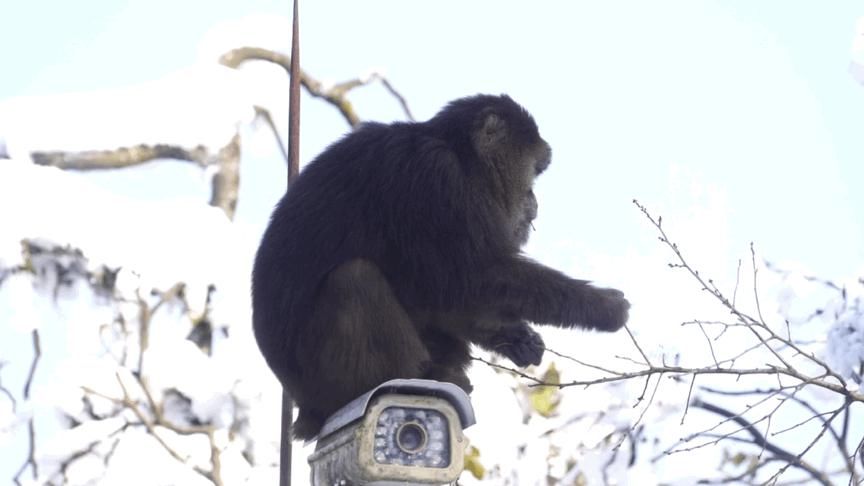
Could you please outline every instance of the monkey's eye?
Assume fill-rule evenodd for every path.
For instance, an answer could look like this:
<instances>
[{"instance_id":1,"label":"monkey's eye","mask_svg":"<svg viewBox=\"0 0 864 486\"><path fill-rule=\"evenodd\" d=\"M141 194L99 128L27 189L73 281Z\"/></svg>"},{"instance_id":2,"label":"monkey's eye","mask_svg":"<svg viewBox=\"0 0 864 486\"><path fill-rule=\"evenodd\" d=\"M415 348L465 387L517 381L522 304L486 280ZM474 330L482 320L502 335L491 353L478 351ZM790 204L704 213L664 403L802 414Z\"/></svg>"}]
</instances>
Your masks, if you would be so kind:
<instances>
[{"instance_id":1,"label":"monkey's eye","mask_svg":"<svg viewBox=\"0 0 864 486\"><path fill-rule=\"evenodd\" d=\"M449 467L450 459L450 442L448 420L437 410L400 407L388 407L382 411L377 421L373 455L375 461L381 464L443 468Z\"/></svg>"}]
</instances>

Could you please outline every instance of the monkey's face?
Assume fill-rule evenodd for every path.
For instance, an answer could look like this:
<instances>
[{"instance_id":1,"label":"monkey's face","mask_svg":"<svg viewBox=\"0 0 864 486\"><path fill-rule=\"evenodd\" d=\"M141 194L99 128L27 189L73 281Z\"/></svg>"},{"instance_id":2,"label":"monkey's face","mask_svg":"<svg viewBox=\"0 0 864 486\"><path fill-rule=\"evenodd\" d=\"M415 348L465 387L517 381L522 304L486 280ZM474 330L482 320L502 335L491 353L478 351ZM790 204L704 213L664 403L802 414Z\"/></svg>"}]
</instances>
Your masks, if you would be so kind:
<instances>
[{"instance_id":1,"label":"monkey's face","mask_svg":"<svg viewBox=\"0 0 864 486\"><path fill-rule=\"evenodd\" d=\"M518 250L527 240L537 213L537 201L533 191L533 185L536 178L547 169L551 161L551 147L540 135L536 124L527 112L507 97L483 97L464 100L452 105L454 110L466 110L464 105L482 102L485 106L472 112L469 132L473 153L467 160L477 164L469 170L477 184L502 211L503 221L513 238L509 242L514 250ZM446 121L450 111L445 110L442 120Z\"/></svg>"},{"instance_id":2,"label":"monkey's face","mask_svg":"<svg viewBox=\"0 0 864 486\"><path fill-rule=\"evenodd\" d=\"M515 169L515 182L514 186L520 189L519 193L522 193L533 188L534 180L548 168L551 162L551 148L547 142L538 136L535 142L527 146L511 148L511 153L516 153L520 155L515 163L511 162L511 170Z\"/></svg>"},{"instance_id":3,"label":"monkey's face","mask_svg":"<svg viewBox=\"0 0 864 486\"><path fill-rule=\"evenodd\" d=\"M516 218L514 226L514 241L518 247L523 246L528 241L530 234L533 229L533 221L536 217L538 212L538 204L533 190L529 190L523 199L519 209L516 213Z\"/></svg>"},{"instance_id":4,"label":"monkey's face","mask_svg":"<svg viewBox=\"0 0 864 486\"><path fill-rule=\"evenodd\" d=\"M538 215L538 203L533 188L534 179L547 169L551 161L551 147L540 138L540 142L533 146L523 154L523 161L520 192L521 196L516 202L511 214L511 220L513 225L514 243L519 247L523 246L528 240L533 227L533 221Z\"/></svg>"}]
</instances>

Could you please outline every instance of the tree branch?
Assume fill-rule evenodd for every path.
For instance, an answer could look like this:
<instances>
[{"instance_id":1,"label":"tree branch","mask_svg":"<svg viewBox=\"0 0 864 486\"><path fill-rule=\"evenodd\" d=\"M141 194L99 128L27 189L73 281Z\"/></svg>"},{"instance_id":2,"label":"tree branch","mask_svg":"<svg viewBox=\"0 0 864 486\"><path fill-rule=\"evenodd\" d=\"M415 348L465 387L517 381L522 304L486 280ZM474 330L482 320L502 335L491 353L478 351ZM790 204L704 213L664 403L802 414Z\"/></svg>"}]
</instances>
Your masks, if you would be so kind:
<instances>
[{"instance_id":1,"label":"tree branch","mask_svg":"<svg viewBox=\"0 0 864 486\"><path fill-rule=\"evenodd\" d=\"M739 414L736 414L722 407L695 398L691 406L711 412L729 419L737 423L751 435L753 444L761 447L765 450L770 452L779 459L806 472L815 480L824 486L831 486L830 480L820 471L808 463L802 460L800 456L792 453L771 442L750 422Z\"/></svg>"},{"instance_id":2,"label":"tree branch","mask_svg":"<svg viewBox=\"0 0 864 486\"><path fill-rule=\"evenodd\" d=\"M830 484L830 475L846 472L853 483L859 480L856 461L864 462L864 437L859 442L852 453L847 443L851 409L854 403L864 403L864 393L857 387L852 386L823 360L804 350L801 343L794 342L787 327L781 332L773 330L765 321L759 300L755 249L751 244L752 282L756 299L755 317L735 305L740 279L740 260L732 300L728 299L713 282L691 266L676 243L671 241L662 225L662 217L653 218L645 207L633 201L660 234L659 240L671 249L677 261L668 264L672 268L684 270L707 292L713 296L735 319L731 322L693 320L683 324L695 324L708 344L706 363L694 366L668 365L661 356L660 364L653 363L629 328L625 327L638 355L634 358L615 356L636 366L620 369L583 362L548 349L552 353L591 369L594 375L561 383L550 383L516 369L473 358L496 368L509 371L530 381L528 386L583 387L645 378L645 386L638 401L645 397L652 375L667 375L681 382L683 377L690 377L682 424L689 408L698 407L722 416L724 420L708 429L699 431L681 439L679 443L687 443L699 437L708 437L714 440L685 448L668 449L664 454L690 451L726 440L747 442L760 448L753 465L743 477L749 475L756 481L756 475L768 462L785 462L767 481L772 484L790 467L801 469L821 484ZM727 394L756 394L760 400L744 405L743 412L737 413L706 402L693 392L697 375L774 378L779 383L774 388L732 392ZM803 458L827 435L843 456L842 471L828 473L820 471ZM768 439L816 421L820 427L800 453L794 454ZM839 407L822 412L797 394L813 387L827 391L844 401ZM714 344L731 328L744 329L752 342L737 343L732 357L723 357ZM777 420L781 407L789 401L799 404L810 414L802 420L796 417L793 421ZM763 416L754 421L744 417L745 413L757 407L767 407ZM719 435L713 430L731 422L736 423L741 428ZM706 328L712 325L722 326L722 331L713 338ZM842 412L844 416L840 430L831 424ZM752 365L735 365L745 354ZM734 435L744 431L752 438L748 441ZM825 284L831 288L840 290L846 298L845 290L835 284ZM639 426L645 410L630 426ZM785 424L781 430L771 431L778 424ZM764 424L764 433L757 429L757 424ZM699 387L701 391L723 392ZM777 404L768 404L773 399L777 399ZM763 458L766 451L771 457Z\"/></svg>"},{"instance_id":3,"label":"tree branch","mask_svg":"<svg viewBox=\"0 0 864 486\"><path fill-rule=\"evenodd\" d=\"M413 121L413 116L404 98L382 74L373 73L364 78L356 78L328 87L308 74L300 68L300 85L313 97L321 99L335 107L352 128L357 126L361 121L347 95L352 89L370 84L375 81L380 81L387 91L396 98L408 119ZM262 48L246 46L228 51L220 57L220 63L231 68L239 68L243 63L256 60L269 62L281 66L290 77L290 56L274 51Z\"/></svg>"},{"instance_id":4,"label":"tree branch","mask_svg":"<svg viewBox=\"0 0 864 486\"><path fill-rule=\"evenodd\" d=\"M38 465L35 456L36 441L35 432L35 425L33 416L31 415L27 422L28 434L28 453L26 461L22 465L16 473L13 479L16 485L21 485L20 478L29 466L34 479L38 478ZM30 397L30 391L38 364L42 355L40 338L38 329L33 329L31 333L34 353L23 390L23 398L27 401Z\"/></svg>"},{"instance_id":5,"label":"tree branch","mask_svg":"<svg viewBox=\"0 0 864 486\"><path fill-rule=\"evenodd\" d=\"M124 168L138 165L158 159L170 159L191 162L203 167L211 163L210 156L206 148L200 145L191 149L165 144L141 144L130 147L122 147L112 150L97 150L76 152L56 151L38 151L30 153L34 164L45 166L51 166L66 170L78 170L82 171Z\"/></svg>"},{"instance_id":6,"label":"tree branch","mask_svg":"<svg viewBox=\"0 0 864 486\"><path fill-rule=\"evenodd\" d=\"M17 412L17 401L11 391L2 385L2 382L0 382L0 393L7 397L11 404L11 408L13 414ZM0 363L0 371L6 363Z\"/></svg>"},{"instance_id":7,"label":"tree branch","mask_svg":"<svg viewBox=\"0 0 864 486\"><path fill-rule=\"evenodd\" d=\"M241 147L239 133L236 133L225 147L220 149L216 157L218 170L213 176L210 205L221 209L233 221L239 196Z\"/></svg>"}]
</instances>

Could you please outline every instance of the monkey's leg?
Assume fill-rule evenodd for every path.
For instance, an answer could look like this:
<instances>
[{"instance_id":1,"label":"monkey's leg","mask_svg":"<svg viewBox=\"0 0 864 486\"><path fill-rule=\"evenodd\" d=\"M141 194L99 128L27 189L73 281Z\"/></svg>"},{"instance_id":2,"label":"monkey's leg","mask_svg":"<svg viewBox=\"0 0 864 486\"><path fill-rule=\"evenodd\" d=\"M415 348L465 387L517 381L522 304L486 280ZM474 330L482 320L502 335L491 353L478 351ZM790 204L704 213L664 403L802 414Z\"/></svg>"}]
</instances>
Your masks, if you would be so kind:
<instances>
[{"instance_id":1,"label":"monkey's leg","mask_svg":"<svg viewBox=\"0 0 864 486\"><path fill-rule=\"evenodd\" d=\"M550 324L566 327L576 326L604 331L615 331L626 323L630 306L620 290L594 287L587 281L573 279L557 271L522 257L513 257L498 263L487 270L476 287L472 291L477 306L482 310L491 310L507 319L518 320L523 319L542 324Z\"/></svg>"},{"instance_id":2,"label":"monkey's leg","mask_svg":"<svg viewBox=\"0 0 864 486\"><path fill-rule=\"evenodd\" d=\"M298 343L298 361L301 365L300 382L303 400L298 402L300 412L296 425L296 435L301 438L310 438L316 434L327 417L354 398L385 381L396 378L419 378L424 373L430 359L414 325L395 296L389 283L373 263L359 258L342 264L329 274L320 288L310 320L304 328L304 334Z\"/></svg>"},{"instance_id":3,"label":"monkey's leg","mask_svg":"<svg viewBox=\"0 0 864 486\"><path fill-rule=\"evenodd\" d=\"M423 378L452 383L463 389L466 393L470 393L473 389L465 371L471 360L469 344L464 340L441 331L435 327L428 327L422 334L422 338L428 350L431 357L429 365L425 371Z\"/></svg>"}]
</instances>

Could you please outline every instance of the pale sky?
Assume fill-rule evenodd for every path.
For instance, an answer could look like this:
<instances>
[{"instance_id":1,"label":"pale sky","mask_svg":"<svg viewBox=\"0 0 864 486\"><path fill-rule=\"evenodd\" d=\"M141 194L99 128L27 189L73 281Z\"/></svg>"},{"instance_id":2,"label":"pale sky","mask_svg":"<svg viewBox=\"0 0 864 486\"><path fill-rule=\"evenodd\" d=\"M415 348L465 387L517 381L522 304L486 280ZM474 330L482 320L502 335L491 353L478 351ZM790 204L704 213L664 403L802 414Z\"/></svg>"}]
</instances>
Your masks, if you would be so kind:
<instances>
[{"instance_id":1,"label":"pale sky","mask_svg":"<svg viewBox=\"0 0 864 486\"><path fill-rule=\"evenodd\" d=\"M847 74L855 22L864 12L860 2L700 1L671 0L662 2L491 2L301 2L303 68L322 80L339 81L381 68L406 97L418 119L428 118L448 100L478 92L509 93L532 112L554 150L553 166L539 182L540 218L536 241L549 234L595 252L622 254L654 245L653 235L630 202L634 197L664 215L671 224L706 206L718 219L700 222L727 247L731 266L753 240L764 256L777 262L795 262L833 279L861 270L864 259L864 198L859 187L864 178L864 89ZM4 62L0 98L113 88L155 79L202 60L219 44L219 36L203 39L217 25L243 39L274 38L252 29L238 33L249 15L288 15L291 2L260 0L244 2L102 1L71 4L67 2L8 2L1 8L0 57ZM283 167L275 151L262 157L258 151L245 159L239 220L260 226L281 193ZM206 193L206 186L188 169L165 163L161 167L100 176L107 186L153 198ZM304 97L302 158L307 161L347 128L330 107ZM366 119L388 121L402 117L396 103L375 86L354 93L358 111Z\"/></svg>"}]
</instances>

